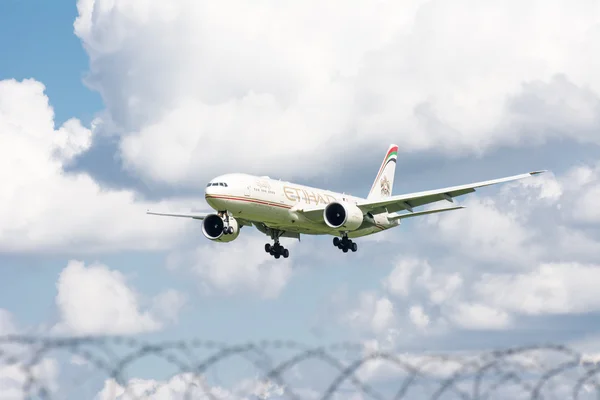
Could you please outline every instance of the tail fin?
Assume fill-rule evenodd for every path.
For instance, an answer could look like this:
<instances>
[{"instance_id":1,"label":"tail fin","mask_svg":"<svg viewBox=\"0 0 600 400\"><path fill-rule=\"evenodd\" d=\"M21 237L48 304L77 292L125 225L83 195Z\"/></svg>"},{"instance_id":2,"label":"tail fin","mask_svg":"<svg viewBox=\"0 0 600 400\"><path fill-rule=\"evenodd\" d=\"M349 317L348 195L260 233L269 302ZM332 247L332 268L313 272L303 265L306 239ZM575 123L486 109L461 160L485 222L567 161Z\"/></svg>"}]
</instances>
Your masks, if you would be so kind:
<instances>
[{"instance_id":1,"label":"tail fin","mask_svg":"<svg viewBox=\"0 0 600 400\"><path fill-rule=\"evenodd\" d=\"M392 144L388 149L371 189L367 197L368 200L372 200L383 199L391 196L394 182L398 147L397 145Z\"/></svg>"}]
</instances>

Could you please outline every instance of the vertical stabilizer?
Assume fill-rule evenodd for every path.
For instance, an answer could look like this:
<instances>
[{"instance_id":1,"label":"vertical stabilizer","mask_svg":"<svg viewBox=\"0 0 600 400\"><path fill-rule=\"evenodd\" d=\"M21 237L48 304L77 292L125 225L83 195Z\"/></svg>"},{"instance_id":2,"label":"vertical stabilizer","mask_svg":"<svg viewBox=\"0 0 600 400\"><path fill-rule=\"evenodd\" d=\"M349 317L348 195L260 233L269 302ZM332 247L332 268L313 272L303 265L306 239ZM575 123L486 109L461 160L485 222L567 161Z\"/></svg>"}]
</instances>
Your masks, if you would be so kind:
<instances>
[{"instance_id":1,"label":"vertical stabilizer","mask_svg":"<svg viewBox=\"0 0 600 400\"><path fill-rule=\"evenodd\" d=\"M393 144L389 146L389 147L378 172L371 189L367 197L368 200L374 200L383 199L391 196L393 187L396 166L398 146Z\"/></svg>"}]
</instances>

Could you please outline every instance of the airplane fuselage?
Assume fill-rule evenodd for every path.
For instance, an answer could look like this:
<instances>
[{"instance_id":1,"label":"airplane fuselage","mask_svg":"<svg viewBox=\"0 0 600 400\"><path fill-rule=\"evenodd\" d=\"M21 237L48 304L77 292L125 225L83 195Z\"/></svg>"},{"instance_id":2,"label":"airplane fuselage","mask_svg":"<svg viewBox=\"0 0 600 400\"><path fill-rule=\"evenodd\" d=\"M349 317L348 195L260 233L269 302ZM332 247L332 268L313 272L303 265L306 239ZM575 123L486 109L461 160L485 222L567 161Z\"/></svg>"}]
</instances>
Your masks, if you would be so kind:
<instances>
[{"instance_id":1,"label":"airplane fuselage","mask_svg":"<svg viewBox=\"0 0 600 400\"><path fill-rule=\"evenodd\" d=\"M332 229L323 224L317 224L295 211L297 207L323 206L335 201L357 204L365 199L350 195L274 179L246 174L225 174L211 180L205 190L205 200L216 212L227 211L233 216L257 223L265 223L271 227L290 232L305 234L323 234L340 235L340 230ZM389 221L384 213L366 218L360 228L348 233L348 237L360 237L381 231L398 225L400 221Z\"/></svg>"}]
</instances>

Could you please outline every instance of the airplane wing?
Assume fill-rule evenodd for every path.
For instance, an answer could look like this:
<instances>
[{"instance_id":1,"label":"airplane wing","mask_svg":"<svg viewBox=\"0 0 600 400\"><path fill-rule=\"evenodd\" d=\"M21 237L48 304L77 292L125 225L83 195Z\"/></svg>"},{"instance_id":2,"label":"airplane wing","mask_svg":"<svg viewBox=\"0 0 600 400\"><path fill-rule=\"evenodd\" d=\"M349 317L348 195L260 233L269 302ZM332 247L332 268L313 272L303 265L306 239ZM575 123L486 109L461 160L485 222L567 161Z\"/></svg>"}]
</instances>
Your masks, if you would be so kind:
<instances>
[{"instance_id":1,"label":"airplane wing","mask_svg":"<svg viewBox=\"0 0 600 400\"><path fill-rule=\"evenodd\" d=\"M462 209L466 208L463 206L454 206L456 207L451 207L439 209L435 209L415 212L409 212L400 214L398 213L392 213L388 215L388 220L401 220L407 218L437 213L455 210Z\"/></svg>"},{"instance_id":2,"label":"airplane wing","mask_svg":"<svg viewBox=\"0 0 600 400\"><path fill-rule=\"evenodd\" d=\"M216 213L214 212L200 212L178 213L163 213L155 212L147 210L146 214L162 216L177 217L190 218L194 219L201 220L205 219L208 215ZM235 218L241 226L252 226L252 223L244 219L236 217Z\"/></svg>"},{"instance_id":3,"label":"airplane wing","mask_svg":"<svg viewBox=\"0 0 600 400\"><path fill-rule=\"evenodd\" d=\"M403 210L407 210L411 212L413 208L443 200L453 202L453 198L474 192L476 188L517 180L540 174L547 171L543 170L503 178L462 185L420 192L392 196L380 200L372 201L364 201L356 204L364 213L369 212L373 214L381 213L386 211L391 213Z\"/></svg>"},{"instance_id":4,"label":"airplane wing","mask_svg":"<svg viewBox=\"0 0 600 400\"><path fill-rule=\"evenodd\" d=\"M443 211L448 211L463 208L461 207L455 207L442 209L417 212L413 212L413 208L440 201L445 200L453 202L453 198L474 192L476 188L517 180L540 174L547 171L541 170L497 179L462 185L426 191L393 196L388 197L380 200L371 201L367 200L356 204L364 213L378 214L386 211L390 213L389 219L401 219ZM292 208L292 211L298 212L307 218L316 222L322 222L325 205L311 206L301 203ZM397 211L406 210L410 213L402 214L398 214Z\"/></svg>"},{"instance_id":5,"label":"airplane wing","mask_svg":"<svg viewBox=\"0 0 600 400\"><path fill-rule=\"evenodd\" d=\"M147 214L154 215L163 216L178 217L191 218L201 220L205 219L208 215L213 213L206 212L202 213L163 213L153 212L149 210L147 210Z\"/></svg>"}]
</instances>

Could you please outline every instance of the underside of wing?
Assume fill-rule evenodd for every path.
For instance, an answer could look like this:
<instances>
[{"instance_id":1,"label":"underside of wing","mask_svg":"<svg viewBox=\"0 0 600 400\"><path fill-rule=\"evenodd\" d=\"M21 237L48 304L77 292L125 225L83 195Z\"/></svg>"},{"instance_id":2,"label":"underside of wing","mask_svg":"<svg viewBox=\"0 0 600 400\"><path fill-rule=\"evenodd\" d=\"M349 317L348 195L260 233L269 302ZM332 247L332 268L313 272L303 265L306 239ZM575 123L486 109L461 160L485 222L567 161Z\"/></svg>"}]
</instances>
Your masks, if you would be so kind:
<instances>
[{"instance_id":1,"label":"underside of wing","mask_svg":"<svg viewBox=\"0 0 600 400\"><path fill-rule=\"evenodd\" d=\"M413 217L427 215L437 213L444 212L466 208L463 206L455 206L457 207L452 207L439 209L435 209L416 212L392 213L388 215L388 219L392 221L395 220L400 220Z\"/></svg>"},{"instance_id":2,"label":"underside of wing","mask_svg":"<svg viewBox=\"0 0 600 400\"><path fill-rule=\"evenodd\" d=\"M208 215L213 214L209 212L200 212L178 213L163 213L155 212L148 210L147 209L147 214L154 215L163 216L176 217L189 218L201 220L205 219Z\"/></svg>"},{"instance_id":3,"label":"underside of wing","mask_svg":"<svg viewBox=\"0 0 600 400\"><path fill-rule=\"evenodd\" d=\"M170 213L154 212L147 209L147 214L152 215L175 217L188 218L200 220L204 220L208 215L214 214L214 212L198 212L176 213ZM251 226L252 224L248 221L235 217L239 224L242 225Z\"/></svg>"},{"instance_id":4,"label":"underside of wing","mask_svg":"<svg viewBox=\"0 0 600 400\"><path fill-rule=\"evenodd\" d=\"M292 208L290 211L295 212L314 222L324 222L323 213L326 205L313 206L309 206L301 203Z\"/></svg>"},{"instance_id":5,"label":"underside of wing","mask_svg":"<svg viewBox=\"0 0 600 400\"><path fill-rule=\"evenodd\" d=\"M475 192L476 188L512 181L525 178L545 172L546 171L536 171L528 173L497 179L433 190L393 196L377 201L365 201L357 205L364 212L368 212L375 214L386 212L391 213L403 210L407 210L413 213L413 208L440 201L445 200L452 202L454 198L470 193Z\"/></svg>"}]
</instances>

